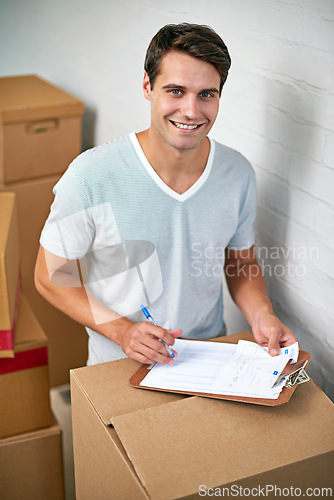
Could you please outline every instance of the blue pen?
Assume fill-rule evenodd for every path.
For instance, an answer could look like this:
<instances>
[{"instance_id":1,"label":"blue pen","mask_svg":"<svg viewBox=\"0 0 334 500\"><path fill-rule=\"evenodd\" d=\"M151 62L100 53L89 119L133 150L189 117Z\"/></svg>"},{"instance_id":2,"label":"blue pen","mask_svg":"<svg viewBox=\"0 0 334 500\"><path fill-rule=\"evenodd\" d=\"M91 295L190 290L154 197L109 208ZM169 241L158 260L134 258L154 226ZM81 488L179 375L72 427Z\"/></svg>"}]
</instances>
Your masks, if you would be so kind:
<instances>
[{"instance_id":1,"label":"blue pen","mask_svg":"<svg viewBox=\"0 0 334 500\"><path fill-rule=\"evenodd\" d=\"M142 305L141 306L142 312L143 312L147 320L152 324L156 326L157 326L156 322L155 321L151 315L147 308ZM166 348L169 354L172 358L175 358L175 355L171 349L165 341L159 338L158 340L165 345Z\"/></svg>"}]
</instances>

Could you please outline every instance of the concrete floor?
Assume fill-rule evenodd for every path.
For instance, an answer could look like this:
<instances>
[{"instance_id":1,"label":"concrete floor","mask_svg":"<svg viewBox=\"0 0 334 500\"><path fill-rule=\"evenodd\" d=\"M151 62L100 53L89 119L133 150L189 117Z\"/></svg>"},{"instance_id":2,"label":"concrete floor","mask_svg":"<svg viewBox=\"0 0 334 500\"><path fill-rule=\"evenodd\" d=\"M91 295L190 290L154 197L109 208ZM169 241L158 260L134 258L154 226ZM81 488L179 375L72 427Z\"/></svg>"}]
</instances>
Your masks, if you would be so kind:
<instances>
[{"instance_id":1,"label":"concrete floor","mask_svg":"<svg viewBox=\"0 0 334 500\"><path fill-rule=\"evenodd\" d=\"M62 430L63 457L65 490L65 500L75 500L75 492L74 469L73 455L72 432L71 412L70 391L70 384L60 386L50 389L51 408Z\"/></svg>"}]
</instances>

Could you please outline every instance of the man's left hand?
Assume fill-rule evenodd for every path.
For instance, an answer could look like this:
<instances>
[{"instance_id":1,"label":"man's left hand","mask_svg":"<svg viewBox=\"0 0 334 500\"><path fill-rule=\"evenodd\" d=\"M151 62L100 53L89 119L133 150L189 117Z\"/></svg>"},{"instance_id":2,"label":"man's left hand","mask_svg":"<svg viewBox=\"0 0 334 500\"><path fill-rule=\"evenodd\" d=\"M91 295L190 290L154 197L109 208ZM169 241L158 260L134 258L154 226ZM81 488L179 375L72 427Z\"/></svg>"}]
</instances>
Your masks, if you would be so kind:
<instances>
[{"instance_id":1,"label":"man's left hand","mask_svg":"<svg viewBox=\"0 0 334 500\"><path fill-rule=\"evenodd\" d=\"M272 356L279 355L279 347L285 347L294 343L297 342L297 339L290 329L280 321L274 313L268 312L259 312L252 328L254 337L257 343L263 346L268 346L269 352Z\"/></svg>"}]
</instances>

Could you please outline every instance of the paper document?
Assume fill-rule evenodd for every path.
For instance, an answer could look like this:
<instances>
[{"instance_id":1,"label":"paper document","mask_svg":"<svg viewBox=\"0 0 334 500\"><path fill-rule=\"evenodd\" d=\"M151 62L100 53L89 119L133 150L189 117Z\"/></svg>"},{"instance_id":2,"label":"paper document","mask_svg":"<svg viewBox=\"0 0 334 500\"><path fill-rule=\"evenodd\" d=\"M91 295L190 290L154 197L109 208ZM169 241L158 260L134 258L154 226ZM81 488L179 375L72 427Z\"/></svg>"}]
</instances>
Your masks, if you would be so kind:
<instances>
[{"instance_id":1,"label":"paper document","mask_svg":"<svg viewBox=\"0 0 334 500\"><path fill-rule=\"evenodd\" d=\"M284 385L284 380L274 385L282 371L291 358L294 363L298 358L298 342L289 347L280 349L279 355L274 357L270 356L267 349L253 342L240 340L238 344L232 344L216 342L196 341L176 339L173 349L179 354L172 365L155 364L139 385L154 388L180 391L199 392L213 394L231 395L271 399L277 399Z\"/></svg>"}]
</instances>

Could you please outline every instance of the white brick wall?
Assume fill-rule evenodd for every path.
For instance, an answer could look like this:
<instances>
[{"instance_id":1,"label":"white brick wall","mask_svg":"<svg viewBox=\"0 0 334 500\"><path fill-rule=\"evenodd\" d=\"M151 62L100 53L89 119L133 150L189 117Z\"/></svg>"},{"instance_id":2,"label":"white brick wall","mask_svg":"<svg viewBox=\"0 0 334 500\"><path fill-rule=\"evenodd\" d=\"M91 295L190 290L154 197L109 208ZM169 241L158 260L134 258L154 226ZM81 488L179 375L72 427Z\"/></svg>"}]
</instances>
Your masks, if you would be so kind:
<instances>
[{"instance_id":1,"label":"white brick wall","mask_svg":"<svg viewBox=\"0 0 334 500\"><path fill-rule=\"evenodd\" d=\"M1 4L0 43L1 48L0 75L31 73L36 72L83 99L87 109L84 121L84 148L147 126L149 122L149 106L142 96L141 87L144 53L151 37L164 23L185 21L209 24L219 32L229 46L233 62L231 71L223 93L220 115L211 134L218 140L241 151L254 165L258 181L259 199L257 226L259 247L277 251L279 255L264 260L263 264L280 272L268 280L268 289L277 313L295 332L303 348L308 349L313 356L309 372L332 398L334 393L334 193L334 4L332 0L190 0L165 2L161 0L96 0L93 5L89 0L60 0L56 2L10 0ZM227 296L226 303L226 319L231 331L240 331L246 326L243 319ZM293 270L303 270L303 276L291 275Z\"/></svg>"}]
</instances>

